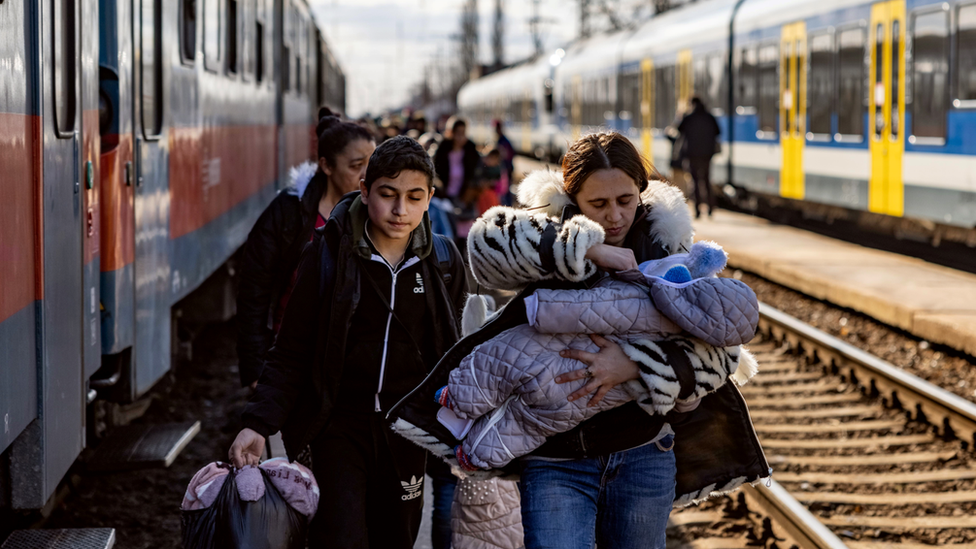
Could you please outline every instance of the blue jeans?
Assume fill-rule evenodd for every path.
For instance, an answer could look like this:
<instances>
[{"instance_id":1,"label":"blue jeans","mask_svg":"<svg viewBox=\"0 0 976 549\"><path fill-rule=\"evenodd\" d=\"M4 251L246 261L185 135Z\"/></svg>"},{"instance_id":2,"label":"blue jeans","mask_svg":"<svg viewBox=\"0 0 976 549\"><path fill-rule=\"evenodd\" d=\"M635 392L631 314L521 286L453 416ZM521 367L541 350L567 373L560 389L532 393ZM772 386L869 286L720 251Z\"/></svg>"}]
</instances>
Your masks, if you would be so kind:
<instances>
[{"instance_id":1,"label":"blue jeans","mask_svg":"<svg viewBox=\"0 0 976 549\"><path fill-rule=\"evenodd\" d=\"M658 443L594 458L554 462L539 460L523 460L521 473L522 517L525 536L525 549L593 549L595 544L601 549L628 549L665 548L666 527L675 495L676 471L672 436L667 436Z\"/></svg>"},{"instance_id":2,"label":"blue jeans","mask_svg":"<svg viewBox=\"0 0 976 549\"><path fill-rule=\"evenodd\" d=\"M450 518L455 488L459 479L451 473L449 466L439 458L428 455L427 466L427 474L432 478L433 500L431 537L433 549L451 549L452 534Z\"/></svg>"}]
</instances>

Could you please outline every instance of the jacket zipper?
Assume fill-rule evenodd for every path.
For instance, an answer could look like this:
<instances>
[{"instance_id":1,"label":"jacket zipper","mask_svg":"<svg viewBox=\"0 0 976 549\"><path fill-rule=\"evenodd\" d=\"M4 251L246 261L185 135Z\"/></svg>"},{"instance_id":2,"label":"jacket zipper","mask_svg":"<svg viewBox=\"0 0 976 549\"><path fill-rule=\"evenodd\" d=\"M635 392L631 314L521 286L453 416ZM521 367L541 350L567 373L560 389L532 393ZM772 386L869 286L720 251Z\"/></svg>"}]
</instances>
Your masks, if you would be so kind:
<instances>
[{"instance_id":1,"label":"jacket zipper","mask_svg":"<svg viewBox=\"0 0 976 549\"><path fill-rule=\"evenodd\" d=\"M395 305L395 299L398 274L416 263L409 260L402 262L398 270L394 270L392 266L381 257L373 255L371 259L381 263L390 270L392 279L391 284L391 291L388 317L384 335L384 342L381 361L378 385L374 398L374 412L382 412L379 396L383 387L385 375L385 370L387 359L389 334L393 316L393 312Z\"/></svg>"}]
</instances>

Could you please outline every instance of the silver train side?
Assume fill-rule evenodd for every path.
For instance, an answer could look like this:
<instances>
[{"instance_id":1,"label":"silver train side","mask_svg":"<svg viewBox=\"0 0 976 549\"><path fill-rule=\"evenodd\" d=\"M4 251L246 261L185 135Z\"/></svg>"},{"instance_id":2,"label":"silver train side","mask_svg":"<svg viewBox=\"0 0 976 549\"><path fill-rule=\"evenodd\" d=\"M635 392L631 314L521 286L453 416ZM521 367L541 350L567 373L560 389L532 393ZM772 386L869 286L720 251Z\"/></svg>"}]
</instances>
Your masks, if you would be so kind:
<instances>
[{"instance_id":1,"label":"silver train side","mask_svg":"<svg viewBox=\"0 0 976 549\"><path fill-rule=\"evenodd\" d=\"M43 507L94 432L89 419L92 402L130 402L145 394L171 367L174 307L216 274L245 240L253 222L285 181L289 167L315 156L314 120L320 105L345 109L345 78L304 0L59 0L24 2L0 1L0 192L0 509L37 509Z\"/></svg>"},{"instance_id":2,"label":"silver train side","mask_svg":"<svg viewBox=\"0 0 976 549\"><path fill-rule=\"evenodd\" d=\"M471 121L469 133L477 140L491 140L491 119L505 119L511 141L523 154L557 159L577 137L607 127L624 133L666 173L672 151L663 129L674 122L678 108L694 94L702 95L722 128L721 149L713 164L713 180L744 206L758 198L778 207L803 210L805 215L858 220L860 226L893 227L892 232L923 229L935 243L943 237L976 246L976 61L976 7L959 0L704 0L667 12L630 31L591 37L551 56L538 58L467 84L459 93L459 108Z\"/></svg>"}]
</instances>

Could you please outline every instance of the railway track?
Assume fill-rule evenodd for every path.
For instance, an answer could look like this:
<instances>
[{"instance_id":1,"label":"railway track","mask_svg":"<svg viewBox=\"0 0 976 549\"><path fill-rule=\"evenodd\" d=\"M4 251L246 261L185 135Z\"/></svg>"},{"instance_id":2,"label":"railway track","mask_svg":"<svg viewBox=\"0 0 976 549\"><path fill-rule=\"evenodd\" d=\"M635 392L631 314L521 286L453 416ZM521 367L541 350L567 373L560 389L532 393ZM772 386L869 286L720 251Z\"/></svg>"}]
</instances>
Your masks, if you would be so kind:
<instances>
[{"instance_id":1,"label":"railway track","mask_svg":"<svg viewBox=\"0 0 976 549\"><path fill-rule=\"evenodd\" d=\"M751 348L759 360L760 374L743 389L775 479L771 485L746 488L741 494L673 514L669 546L702 549L722 549L728 547L850 547L856 549L942 547L976 549L976 456L972 451L976 438L976 405L763 304L761 309L760 336Z\"/></svg>"}]
</instances>

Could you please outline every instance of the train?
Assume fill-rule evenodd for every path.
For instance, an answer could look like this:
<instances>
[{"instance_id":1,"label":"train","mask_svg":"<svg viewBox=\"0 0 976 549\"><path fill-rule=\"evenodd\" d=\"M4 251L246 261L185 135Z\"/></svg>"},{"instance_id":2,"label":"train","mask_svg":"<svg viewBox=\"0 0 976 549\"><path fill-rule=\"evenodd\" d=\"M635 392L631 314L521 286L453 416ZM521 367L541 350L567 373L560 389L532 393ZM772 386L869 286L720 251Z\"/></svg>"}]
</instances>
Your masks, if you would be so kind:
<instances>
[{"instance_id":1,"label":"train","mask_svg":"<svg viewBox=\"0 0 976 549\"><path fill-rule=\"evenodd\" d=\"M893 232L923 229L935 245L942 236L976 247L976 29L976 4L966 0L701 0L658 15L634 29L599 35L466 84L458 94L459 111L470 120L469 135L478 140L491 140L491 121L504 120L510 140L520 153L555 160L581 135L606 129L622 132L657 166L667 173L672 149L668 135L691 96L698 95L716 117L722 131L713 165L713 183L720 186L726 196L743 204L757 201L796 208L812 215L857 219L860 224L891 227Z\"/></svg>"},{"instance_id":2,"label":"train","mask_svg":"<svg viewBox=\"0 0 976 549\"><path fill-rule=\"evenodd\" d=\"M0 245L0 511L42 509L83 449L93 443L92 406L106 401L136 403L171 369L176 307L205 283L227 273L227 262L246 239L251 226L285 181L290 167L315 157L315 126L321 105L341 112L345 106L345 76L306 0L49 0L42 2L0 1ZM213 308L233 311L233 294L226 291L210 298ZM201 307L182 307L189 315Z\"/></svg>"}]
</instances>

